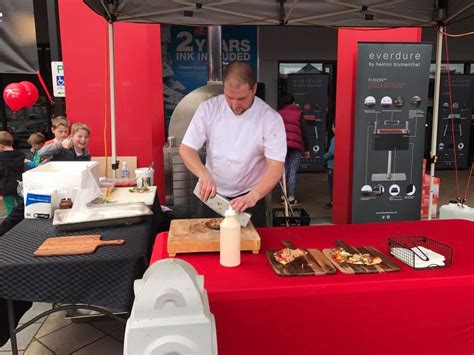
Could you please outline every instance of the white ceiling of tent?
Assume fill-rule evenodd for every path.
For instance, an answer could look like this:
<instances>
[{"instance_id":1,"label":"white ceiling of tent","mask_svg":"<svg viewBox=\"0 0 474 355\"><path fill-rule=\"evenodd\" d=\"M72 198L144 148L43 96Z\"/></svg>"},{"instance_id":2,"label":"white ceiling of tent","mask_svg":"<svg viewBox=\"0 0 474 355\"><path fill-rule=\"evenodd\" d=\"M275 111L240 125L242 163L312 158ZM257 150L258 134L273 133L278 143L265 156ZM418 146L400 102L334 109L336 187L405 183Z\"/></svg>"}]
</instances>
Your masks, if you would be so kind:
<instances>
[{"instance_id":1,"label":"white ceiling of tent","mask_svg":"<svg viewBox=\"0 0 474 355\"><path fill-rule=\"evenodd\" d=\"M430 0L275 0L133 0L83 0L95 11L106 17L112 16L118 21L163 23L189 25L282 25L330 26L339 27L353 26L382 27L415 26L434 26L437 13L437 4L442 1ZM445 0L447 7L444 17L448 22L457 18L474 14L474 0Z\"/></svg>"}]
</instances>

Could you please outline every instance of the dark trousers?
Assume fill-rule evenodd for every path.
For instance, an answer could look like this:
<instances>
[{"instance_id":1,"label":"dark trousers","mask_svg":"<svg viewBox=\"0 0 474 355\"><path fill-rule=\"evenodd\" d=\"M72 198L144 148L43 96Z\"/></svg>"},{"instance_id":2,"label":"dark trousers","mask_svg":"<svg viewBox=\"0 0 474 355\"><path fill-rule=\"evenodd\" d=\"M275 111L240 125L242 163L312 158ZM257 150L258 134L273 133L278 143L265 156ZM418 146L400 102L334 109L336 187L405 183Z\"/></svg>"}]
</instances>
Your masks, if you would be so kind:
<instances>
[{"instance_id":1,"label":"dark trousers","mask_svg":"<svg viewBox=\"0 0 474 355\"><path fill-rule=\"evenodd\" d=\"M333 202L333 169L328 169L328 188L331 202Z\"/></svg>"}]
</instances>

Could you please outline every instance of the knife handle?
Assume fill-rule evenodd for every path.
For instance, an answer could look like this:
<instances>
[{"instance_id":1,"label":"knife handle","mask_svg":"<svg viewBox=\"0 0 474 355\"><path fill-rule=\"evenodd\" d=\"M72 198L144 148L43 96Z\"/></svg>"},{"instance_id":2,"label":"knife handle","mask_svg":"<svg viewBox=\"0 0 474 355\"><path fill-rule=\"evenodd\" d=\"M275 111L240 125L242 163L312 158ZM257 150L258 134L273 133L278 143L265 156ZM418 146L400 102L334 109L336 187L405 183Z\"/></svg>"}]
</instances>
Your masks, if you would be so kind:
<instances>
[{"instance_id":1,"label":"knife handle","mask_svg":"<svg viewBox=\"0 0 474 355\"><path fill-rule=\"evenodd\" d=\"M296 247L288 240L286 240L281 243L286 247L290 249L296 249Z\"/></svg>"},{"instance_id":2,"label":"knife handle","mask_svg":"<svg viewBox=\"0 0 474 355\"><path fill-rule=\"evenodd\" d=\"M353 254L358 252L353 248L348 246L346 243L341 240L335 240L336 245L340 247L345 250L345 251Z\"/></svg>"}]
</instances>

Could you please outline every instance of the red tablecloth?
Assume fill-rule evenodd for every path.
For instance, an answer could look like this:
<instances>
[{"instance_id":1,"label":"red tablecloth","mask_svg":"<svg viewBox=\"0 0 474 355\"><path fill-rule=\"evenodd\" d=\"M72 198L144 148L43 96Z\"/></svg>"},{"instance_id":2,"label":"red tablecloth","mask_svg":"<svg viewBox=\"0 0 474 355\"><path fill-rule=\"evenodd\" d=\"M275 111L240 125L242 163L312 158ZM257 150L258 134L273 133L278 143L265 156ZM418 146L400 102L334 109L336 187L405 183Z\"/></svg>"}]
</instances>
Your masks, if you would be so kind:
<instances>
[{"instance_id":1,"label":"red tablecloth","mask_svg":"<svg viewBox=\"0 0 474 355\"><path fill-rule=\"evenodd\" d=\"M224 355L235 354L455 354L473 355L474 351L474 223L462 220L433 221L329 226L273 228L257 229L263 241L260 254L242 253L242 265L236 268L220 267L218 253L183 254L177 256L189 262L203 275L210 302L210 308L216 319L219 353ZM266 249L282 248L282 240L289 239L298 247L322 249L335 246L334 239L343 239L348 245L376 247L387 255L387 241L390 236L404 236L423 235L454 247L452 267L433 270L416 271L400 262L395 261L401 268L400 272L380 274L346 275L338 272L334 275L311 277L280 277L275 274L265 256ZM156 239L151 262L167 257L167 233L161 233Z\"/></svg>"}]
</instances>

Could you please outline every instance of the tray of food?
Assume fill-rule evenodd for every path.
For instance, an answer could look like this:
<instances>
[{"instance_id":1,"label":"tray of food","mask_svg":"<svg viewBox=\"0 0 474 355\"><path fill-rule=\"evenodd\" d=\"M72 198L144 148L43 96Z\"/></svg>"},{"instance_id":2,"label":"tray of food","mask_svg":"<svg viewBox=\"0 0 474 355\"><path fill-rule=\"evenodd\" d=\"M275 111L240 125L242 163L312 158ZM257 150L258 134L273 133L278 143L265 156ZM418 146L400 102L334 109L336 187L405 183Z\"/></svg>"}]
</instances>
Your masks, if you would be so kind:
<instances>
[{"instance_id":1,"label":"tray of food","mask_svg":"<svg viewBox=\"0 0 474 355\"><path fill-rule=\"evenodd\" d=\"M266 253L267 257L275 273L280 276L314 276L334 274L336 270L329 260L325 257L321 251L317 249L303 249L294 247L289 240L283 242L285 248L278 250L269 249Z\"/></svg>"},{"instance_id":2,"label":"tray of food","mask_svg":"<svg viewBox=\"0 0 474 355\"><path fill-rule=\"evenodd\" d=\"M377 249L373 247L369 246L355 247L346 245L343 241L337 239L336 243L339 248L331 248L323 249L324 254L334 265L338 270L346 274L361 274L380 273L400 271L400 267Z\"/></svg>"},{"instance_id":3,"label":"tray of food","mask_svg":"<svg viewBox=\"0 0 474 355\"><path fill-rule=\"evenodd\" d=\"M53 224L58 230L67 231L72 231L93 228L126 225L140 223L146 220L150 216L154 213L143 203L129 203L127 204L118 204L110 205L106 204L100 205L94 205L88 208L84 211L76 212L72 209L56 210L54 214Z\"/></svg>"}]
</instances>

